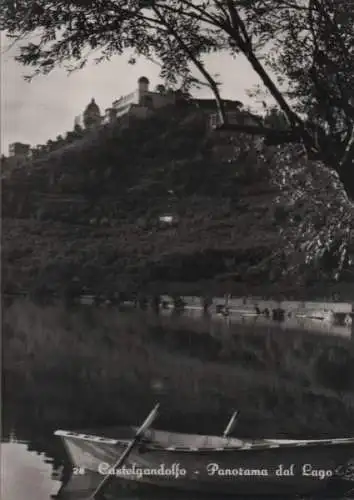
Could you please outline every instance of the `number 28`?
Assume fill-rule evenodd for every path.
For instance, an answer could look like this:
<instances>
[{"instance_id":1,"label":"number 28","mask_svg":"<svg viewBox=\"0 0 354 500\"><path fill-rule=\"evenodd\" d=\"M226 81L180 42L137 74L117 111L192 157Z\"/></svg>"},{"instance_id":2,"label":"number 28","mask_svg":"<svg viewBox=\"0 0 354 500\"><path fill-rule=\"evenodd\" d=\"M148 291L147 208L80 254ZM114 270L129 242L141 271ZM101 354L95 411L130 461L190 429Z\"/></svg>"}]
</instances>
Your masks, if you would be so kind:
<instances>
[{"instance_id":1,"label":"number 28","mask_svg":"<svg viewBox=\"0 0 354 500\"><path fill-rule=\"evenodd\" d=\"M85 468L81 467L74 467L73 470L73 475L84 475L86 471L85 472Z\"/></svg>"}]
</instances>

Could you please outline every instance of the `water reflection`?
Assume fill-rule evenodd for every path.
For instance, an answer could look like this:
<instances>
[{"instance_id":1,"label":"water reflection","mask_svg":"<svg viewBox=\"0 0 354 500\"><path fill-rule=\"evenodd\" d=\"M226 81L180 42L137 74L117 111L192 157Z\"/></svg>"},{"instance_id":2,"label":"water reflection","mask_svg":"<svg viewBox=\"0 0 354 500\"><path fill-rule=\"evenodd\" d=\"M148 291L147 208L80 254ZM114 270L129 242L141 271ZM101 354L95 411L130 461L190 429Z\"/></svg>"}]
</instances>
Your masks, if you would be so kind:
<instances>
[{"instance_id":1,"label":"water reflection","mask_svg":"<svg viewBox=\"0 0 354 500\"><path fill-rule=\"evenodd\" d=\"M5 500L48 500L60 490L61 482L54 477L58 471L53 468L53 461L42 452L36 451L29 451L28 447L28 443L20 442L7 442L1 444L1 493L0 497Z\"/></svg>"},{"instance_id":2,"label":"water reflection","mask_svg":"<svg viewBox=\"0 0 354 500\"><path fill-rule=\"evenodd\" d=\"M218 336L223 333L229 335L233 326L242 325L248 325L256 327L270 328L273 330L294 330L323 335L332 335L347 338L352 338L352 326L340 325L329 322L306 318L292 317L288 317L283 321L276 321L261 315L243 315L232 312L229 316L202 314L201 309L191 309L185 309L182 313L177 313L171 309L162 309L159 314L166 319L173 317L174 321L178 320L180 327L199 327L201 331L208 330L210 334Z\"/></svg>"},{"instance_id":3,"label":"water reflection","mask_svg":"<svg viewBox=\"0 0 354 500\"><path fill-rule=\"evenodd\" d=\"M55 310L30 310L28 314L18 308L14 312L6 338L7 355L4 385L7 401L4 421L10 426L15 426L21 440L14 437L2 445L2 467L1 500L49 500L61 487L58 475L63 466L68 470L60 441L52 436L54 428L75 428L131 421L134 415L141 415L140 404L150 407L149 383L155 380L154 389L159 389L162 380L173 389L164 394L166 415L175 397L180 408L178 391L193 408L184 420L179 417L179 431L211 432L211 424L219 421L233 406L236 400L232 392L202 392L202 388L221 383L224 367L228 383L231 376L244 390L236 395L247 416L240 424L240 433L256 432L273 434L280 426L280 432L301 432L313 427L313 414L319 410L319 432L353 434L351 395L342 398L343 380L351 384L350 357L350 328L302 319L278 323L263 317L244 317L233 315L226 318L202 316L200 310L190 310L180 316L165 310L163 319L171 328L146 328L148 317L114 315L114 311L89 310L86 319L81 311L59 315ZM331 360L328 353L331 346L310 339L307 343L298 335L275 335L288 341L283 345L268 335L269 331L295 328L310 332L341 336L341 357ZM69 500L87 499L90 479L82 478L72 482L63 498ZM279 379L295 390L279 391L279 396L268 391L264 381L272 387L275 370ZM230 327L232 335L240 332L240 341L231 346L225 342L224 352L215 337L230 337ZM250 324L266 326L264 339L260 328L254 338L237 325ZM130 500L147 497L124 489L111 498ZM337 375L338 381L332 399L326 396L320 384L327 386ZM213 373L216 365L210 364L205 376L201 368L203 359L217 360L220 371ZM171 493L154 492L149 498L171 498ZM317 383L318 394L307 390L308 384ZM137 379L126 376L133 365ZM184 379L182 366L193 369ZM183 500L196 500L195 496L182 495ZM160 330L164 336L161 342L155 339ZM230 361L223 353L230 347ZM35 316L35 329L29 320ZM118 401L128 402L130 406L122 405ZM198 397L201 408L194 403ZM170 361L165 365L165 353ZM194 336L194 332L206 334Z\"/></svg>"}]
</instances>

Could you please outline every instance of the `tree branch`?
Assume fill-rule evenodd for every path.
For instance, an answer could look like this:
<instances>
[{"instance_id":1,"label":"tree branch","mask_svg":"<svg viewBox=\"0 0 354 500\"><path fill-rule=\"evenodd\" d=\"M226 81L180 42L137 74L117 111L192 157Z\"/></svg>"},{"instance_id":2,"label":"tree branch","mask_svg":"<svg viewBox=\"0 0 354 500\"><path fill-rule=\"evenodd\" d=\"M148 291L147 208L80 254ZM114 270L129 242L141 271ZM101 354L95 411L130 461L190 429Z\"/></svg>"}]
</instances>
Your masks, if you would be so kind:
<instances>
[{"instance_id":1,"label":"tree branch","mask_svg":"<svg viewBox=\"0 0 354 500\"><path fill-rule=\"evenodd\" d=\"M225 28L221 18L215 17L199 7L188 0L180 0L182 5L184 4L187 7L192 8L199 13L197 14L190 12L185 12L184 10L165 5L165 3L160 4L156 3L153 8L158 8L180 15L184 15L191 18L196 20L199 22L204 22L211 25L215 27L216 26L222 29Z\"/></svg>"},{"instance_id":2,"label":"tree branch","mask_svg":"<svg viewBox=\"0 0 354 500\"><path fill-rule=\"evenodd\" d=\"M251 40L247 32L245 25L233 3L232 0L225 0L228 7L232 21L232 28L229 33L235 40L246 57L269 91L284 113L288 121L291 126L299 125L303 125L303 121L301 119L290 107L277 87L256 56L253 50ZM242 37L243 34L244 40Z\"/></svg>"},{"instance_id":3,"label":"tree branch","mask_svg":"<svg viewBox=\"0 0 354 500\"><path fill-rule=\"evenodd\" d=\"M220 120L223 125L227 122L227 118L223 102L219 92L218 85L195 55L188 46L179 35L176 31L164 18L160 12L156 7L152 7L155 13L163 24L165 25L167 29L176 40L184 51L187 53L190 59L198 69L204 77L208 83L215 96Z\"/></svg>"},{"instance_id":4,"label":"tree branch","mask_svg":"<svg viewBox=\"0 0 354 500\"><path fill-rule=\"evenodd\" d=\"M222 0L214 0L215 5L217 6L225 16L225 18L228 18L229 15L226 8L224 6Z\"/></svg>"},{"instance_id":5,"label":"tree branch","mask_svg":"<svg viewBox=\"0 0 354 500\"><path fill-rule=\"evenodd\" d=\"M297 113L292 110L280 91L258 59L253 49L251 39L247 32L245 25L239 13L232 0L226 0L226 4L230 13L232 23L232 27L228 30L230 35L235 41L251 65L282 110L289 124L296 133L300 133L305 147L310 155L318 155L318 151L316 146L316 142L304 122Z\"/></svg>"}]
</instances>

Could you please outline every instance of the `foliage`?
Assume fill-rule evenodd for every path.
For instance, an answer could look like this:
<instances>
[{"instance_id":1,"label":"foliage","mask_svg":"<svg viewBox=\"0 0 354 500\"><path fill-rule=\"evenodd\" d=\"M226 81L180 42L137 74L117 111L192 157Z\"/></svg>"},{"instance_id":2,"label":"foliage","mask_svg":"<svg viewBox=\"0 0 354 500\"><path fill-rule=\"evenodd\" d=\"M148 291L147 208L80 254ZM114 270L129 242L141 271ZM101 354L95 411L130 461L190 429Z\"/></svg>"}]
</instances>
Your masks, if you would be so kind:
<instances>
[{"instance_id":1,"label":"foliage","mask_svg":"<svg viewBox=\"0 0 354 500\"><path fill-rule=\"evenodd\" d=\"M207 117L190 102L188 106L163 108L147 120L130 120L129 129L121 129L120 122L90 131L75 142L21 167L13 168L3 182L4 249L3 256L7 265L3 277L4 286L9 290L15 282L19 288L40 291L44 285L61 294L72 287L72 277L80 279L74 286L99 291L135 289L155 281L162 283L161 290L170 282L189 283L222 279L234 287L244 282L259 284L265 281L283 281L290 272L291 279L306 280L313 268L321 271L320 279L350 267L348 245L340 247L341 242L351 242L347 230L352 221L345 196L338 198L339 187L328 188L328 180L321 169L316 174L311 174L312 163L296 157L298 150L279 146L272 149L254 141L247 135L220 135L208 133ZM177 216L177 223L172 226L161 224L158 217L165 214ZM337 247L339 255L329 259L328 255ZM299 182L304 174L308 183ZM13 220L17 217L33 220Z\"/></svg>"},{"instance_id":2,"label":"foliage","mask_svg":"<svg viewBox=\"0 0 354 500\"><path fill-rule=\"evenodd\" d=\"M245 16L244 21L250 35L260 42L257 50L263 51L266 66L277 76L278 90L282 89L283 95L288 97L292 105L292 112L298 113L292 117L276 98L291 124L294 130L299 127L304 129L300 132L311 158L315 158L337 172L349 195L353 198L354 192L354 24L354 3L349 1L315 0L274 0L255 0L245 7ZM305 120L300 120L301 115Z\"/></svg>"},{"instance_id":3,"label":"foliage","mask_svg":"<svg viewBox=\"0 0 354 500\"><path fill-rule=\"evenodd\" d=\"M285 253L288 266L296 268L301 267L305 269L310 262L315 265L307 276L320 281L329 271L336 280L341 276L344 269L353 269L353 259L354 255L353 238L354 205L343 189L337 173L315 161L305 161L300 148L293 146L286 148L279 148L274 152L272 174L272 181L280 189L281 193L277 200L277 211L282 228L281 232L286 242Z\"/></svg>"}]
</instances>

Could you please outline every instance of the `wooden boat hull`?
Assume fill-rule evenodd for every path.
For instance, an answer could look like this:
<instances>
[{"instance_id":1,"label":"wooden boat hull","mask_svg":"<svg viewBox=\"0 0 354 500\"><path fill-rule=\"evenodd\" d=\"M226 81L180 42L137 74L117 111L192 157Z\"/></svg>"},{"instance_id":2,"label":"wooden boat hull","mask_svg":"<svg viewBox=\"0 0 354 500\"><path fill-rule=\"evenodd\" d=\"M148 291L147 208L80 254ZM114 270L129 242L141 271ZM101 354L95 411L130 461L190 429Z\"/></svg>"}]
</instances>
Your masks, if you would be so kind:
<instances>
[{"instance_id":1,"label":"wooden boat hull","mask_svg":"<svg viewBox=\"0 0 354 500\"><path fill-rule=\"evenodd\" d=\"M81 437L72 432L64 435L64 431L57 431L63 440L73 465L73 474L97 476L97 483L107 474L119 482L123 480L177 490L213 493L220 495L311 495L343 495L354 489L354 440L339 440L338 444L332 444L309 442L305 445L300 445L293 441L266 441L255 443L251 447L229 448L188 448L176 447L154 448L147 444L140 445L131 452L124 465L118 471L111 468L124 450L128 441L94 436Z\"/></svg>"}]
</instances>

